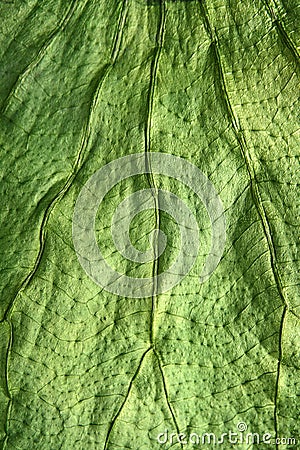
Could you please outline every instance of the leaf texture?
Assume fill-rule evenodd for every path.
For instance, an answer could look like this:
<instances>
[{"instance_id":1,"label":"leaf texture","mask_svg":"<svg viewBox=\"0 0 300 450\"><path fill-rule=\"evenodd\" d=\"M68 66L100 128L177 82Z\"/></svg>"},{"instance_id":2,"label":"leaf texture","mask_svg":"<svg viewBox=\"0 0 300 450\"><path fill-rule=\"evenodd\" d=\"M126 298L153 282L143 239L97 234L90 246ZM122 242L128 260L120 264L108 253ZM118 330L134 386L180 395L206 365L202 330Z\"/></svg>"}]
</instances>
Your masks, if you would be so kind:
<instances>
[{"instance_id":1,"label":"leaf texture","mask_svg":"<svg viewBox=\"0 0 300 450\"><path fill-rule=\"evenodd\" d=\"M131 0L25 1L0 3L1 80L0 93L1 121L1 266L0 279L1 299L0 348L1 352L0 437L3 449L123 449L196 448L191 444L158 444L158 433L227 433L243 421L251 433L272 434L272 445L239 443L224 449L298 448L296 443L275 443L276 437L299 438L300 275L299 262L299 94L300 8L295 0L260 0L162 1ZM124 298L107 292L92 281L79 264L72 241L72 220L75 202L82 187L95 171L119 157L142 152L163 152L184 158L198 167L213 183L224 205L227 226L226 248L220 263L207 282L199 284L199 276L210 247L210 221L204 206L184 185L160 174L138 175L112 189L98 211L96 222L97 239L109 263L130 276L147 277L163 272L175 258L180 244L177 227L166 213L150 210L135 218L130 231L133 244L142 251L147 248L149 233L159 226L168 236L167 250L157 261L140 264L123 259L116 250L110 234L111 218L119 202L137 190L157 187L177 193L193 210L200 227L200 252L192 271L170 291L147 298Z\"/></svg>"}]
</instances>

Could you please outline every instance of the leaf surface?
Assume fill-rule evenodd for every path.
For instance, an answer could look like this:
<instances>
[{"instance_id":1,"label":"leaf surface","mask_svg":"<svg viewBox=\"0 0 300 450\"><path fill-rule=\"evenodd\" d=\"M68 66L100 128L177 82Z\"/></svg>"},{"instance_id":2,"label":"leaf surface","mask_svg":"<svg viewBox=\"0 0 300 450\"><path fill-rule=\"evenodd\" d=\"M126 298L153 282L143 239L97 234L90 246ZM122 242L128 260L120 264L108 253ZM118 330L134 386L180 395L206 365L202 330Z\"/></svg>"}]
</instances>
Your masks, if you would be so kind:
<instances>
[{"instance_id":1,"label":"leaf surface","mask_svg":"<svg viewBox=\"0 0 300 450\"><path fill-rule=\"evenodd\" d=\"M273 443L265 448L298 448L294 443L276 444L275 437L299 438L299 354L300 350L299 239L299 5L293 0L205 1L130 1L26 1L0 3L1 78L0 97L1 116L0 141L1 161L1 291L0 356L1 360L0 435L3 449L159 449L158 433L214 433L219 437L245 422L250 433L271 434ZM215 186L224 206L227 226L225 251L218 267L205 284L198 281L210 247L211 229L208 215L202 203L182 184L162 174L139 175L123 181L108 193L96 216L96 237L109 263L130 277L150 277L167 269L181 247L177 228L169 214L150 209L134 218L130 231L131 243L141 251L147 250L149 234L159 225L168 237L167 249L158 261L139 264L123 259L116 250L110 234L111 219L118 204L133 192L155 186L176 193L192 209L200 228L200 251L194 267L186 277L170 291L147 298L124 298L103 290L86 275L78 261L72 241L72 221L75 203L84 184L98 169L123 156L143 152L163 152L183 158L197 166ZM261 449L263 444L227 444L226 448ZM166 442L163 448L194 448L193 444L184 444Z\"/></svg>"}]
</instances>

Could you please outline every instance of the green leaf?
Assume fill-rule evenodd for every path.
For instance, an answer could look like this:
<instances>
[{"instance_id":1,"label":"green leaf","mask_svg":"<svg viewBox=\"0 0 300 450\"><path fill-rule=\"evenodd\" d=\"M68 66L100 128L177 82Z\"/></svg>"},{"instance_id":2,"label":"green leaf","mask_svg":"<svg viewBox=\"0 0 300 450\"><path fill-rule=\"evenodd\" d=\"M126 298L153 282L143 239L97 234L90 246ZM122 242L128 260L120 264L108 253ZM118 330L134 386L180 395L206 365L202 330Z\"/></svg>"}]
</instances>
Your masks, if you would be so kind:
<instances>
[{"instance_id":1,"label":"green leaf","mask_svg":"<svg viewBox=\"0 0 300 450\"><path fill-rule=\"evenodd\" d=\"M299 266L299 6L295 0L213 1L180 0L66 1L24 1L0 3L1 80L0 91L1 211L0 436L2 449L123 449L196 448L192 443L177 443L177 433L214 433L217 438L230 431L246 438L247 432L271 436L271 444L245 442L217 444L206 444L211 448L259 449L264 448L299 448L300 271ZM185 185L163 173L144 173L122 181L108 193L100 205L95 224L97 241L106 259L115 269L131 277L150 278L167 270L180 250L180 234L173 217L155 207L136 215L129 230L132 245L144 253L149 247L148 238L155 228L162 228L168 239L166 250L158 259L139 263L125 259L116 251L109 227L118 204L138 190L153 188L174 192L190 208L199 225L200 250L192 270L173 288L156 295L157 286L153 282L153 295L145 298L121 297L96 284L82 268L75 251L71 233L75 203L84 185L96 171L122 156L156 152L174 155L195 165L212 182L224 207L226 220L226 246L218 267L204 283L198 281L211 247L212 233L209 215L199 198ZM163 440L168 429L168 443L159 444L158 435ZM241 424L247 424L247 431L237 431Z\"/></svg>"}]
</instances>

